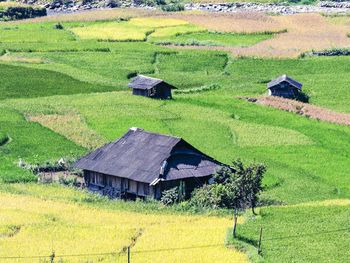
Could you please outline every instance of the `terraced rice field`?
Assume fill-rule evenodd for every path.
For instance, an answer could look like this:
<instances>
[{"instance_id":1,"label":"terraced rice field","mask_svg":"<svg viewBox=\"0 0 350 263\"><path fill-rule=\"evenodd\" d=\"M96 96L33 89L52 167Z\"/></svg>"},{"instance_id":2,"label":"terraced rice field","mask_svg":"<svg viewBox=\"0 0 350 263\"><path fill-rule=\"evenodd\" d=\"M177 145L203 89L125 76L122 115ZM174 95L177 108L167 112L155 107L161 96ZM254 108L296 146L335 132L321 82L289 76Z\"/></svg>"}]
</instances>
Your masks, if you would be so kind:
<instances>
[{"instance_id":1,"label":"terraced rice field","mask_svg":"<svg viewBox=\"0 0 350 263\"><path fill-rule=\"evenodd\" d=\"M85 256L84 261L125 262L124 246L132 245L132 262L164 262L165 257L171 262L247 262L259 262L263 259L267 262L345 262L348 257L349 234L345 230L341 234L283 241L270 239L280 237L347 227L349 216L350 180L348 175L350 150L350 126L338 125L246 102L237 98L244 96L256 97L266 93L266 83L281 74L287 74L302 82L304 91L310 96L310 103L339 113L350 113L348 85L349 81L349 57L312 57L296 58L301 52L332 47L348 47L348 19L331 18L313 14L293 16L273 17L260 14L217 15L213 14L165 14L157 11L123 10L113 10L44 18L3 24L0 28L0 161L0 249L0 256L41 254L48 257L54 248L56 255L90 254L113 251L117 254ZM35 184L37 177L29 171L19 168L17 164L22 160L34 164L56 161L63 157L76 158L95 148L124 134L127 129L136 126L148 130L182 137L199 149L228 164L235 158L266 163L268 170L264 182L265 189L261 201L263 205L274 205L261 209L257 217L245 214L246 220L239 228L240 240L233 240L232 245L247 248L245 254L225 246L225 236L232 223L227 210L222 217L184 214L181 207L165 208L158 203L126 202L115 202L60 186ZM174 85L180 90L171 101L152 100L132 95L126 84L138 73L161 78ZM225 47L203 47L223 50L183 50L155 45L157 40L186 41L190 38ZM257 239L260 226L264 226L264 239L262 259L257 253ZM258 59L254 56L289 57L282 59L268 58ZM80 262L76 256L62 262ZM11 138L10 143L1 144L7 137ZM63 30L55 29L59 20Z\"/></svg>"},{"instance_id":2,"label":"terraced rice field","mask_svg":"<svg viewBox=\"0 0 350 263\"><path fill-rule=\"evenodd\" d=\"M164 257L173 262L202 262L209 258L214 262L232 261L239 262L247 262L246 255L232 248L225 247L225 234L232 221L228 218L223 218L199 216L145 214L107 209L92 208L85 205L79 205L56 201L44 200L34 197L14 195L2 193L0 197L0 242L1 248L0 259L7 256L12 257L21 257L42 256L38 260L49 260L49 256L55 251L56 259L65 262L80 262L84 261L93 262L122 262L126 260L125 247L132 246L132 262L164 262ZM29 259L14 259L8 262L33 262L33 258Z\"/></svg>"}]
</instances>

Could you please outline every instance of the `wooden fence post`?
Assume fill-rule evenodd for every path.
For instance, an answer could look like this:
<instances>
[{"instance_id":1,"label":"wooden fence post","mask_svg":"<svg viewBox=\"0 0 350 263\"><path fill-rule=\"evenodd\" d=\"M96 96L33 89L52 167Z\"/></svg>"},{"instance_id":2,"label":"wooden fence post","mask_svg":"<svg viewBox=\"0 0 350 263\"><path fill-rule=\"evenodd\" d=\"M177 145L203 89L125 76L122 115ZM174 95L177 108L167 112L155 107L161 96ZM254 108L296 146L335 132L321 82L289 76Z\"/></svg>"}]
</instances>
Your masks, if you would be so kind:
<instances>
[{"instance_id":1,"label":"wooden fence post","mask_svg":"<svg viewBox=\"0 0 350 263\"><path fill-rule=\"evenodd\" d=\"M53 250L52 253L50 256L50 263L54 263L55 253Z\"/></svg>"},{"instance_id":2,"label":"wooden fence post","mask_svg":"<svg viewBox=\"0 0 350 263\"><path fill-rule=\"evenodd\" d=\"M130 257L130 253L131 255L130 250L130 246L129 246L127 251L128 255L128 263L130 263L131 262Z\"/></svg>"},{"instance_id":3,"label":"wooden fence post","mask_svg":"<svg viewBox=\"0 0 350 263\"><path fill-rule=\"evenodd\" d=\"M261 248L262 236L263 229L261 226L260 231L260 233L258 247L258 254L261 254L262 250Z\"/></svg>"},{"instance_id":4,"label":"wooden fence post","mask_svg":"<svg viewBox=\"0 0 350 263\"><path fill-rule=\"evenodd\" d=\"M233 237L236 238L236 234L237 222L237 212L235 207L234 210L234 220L233 233Z\"/></svg>"}]
</instances>

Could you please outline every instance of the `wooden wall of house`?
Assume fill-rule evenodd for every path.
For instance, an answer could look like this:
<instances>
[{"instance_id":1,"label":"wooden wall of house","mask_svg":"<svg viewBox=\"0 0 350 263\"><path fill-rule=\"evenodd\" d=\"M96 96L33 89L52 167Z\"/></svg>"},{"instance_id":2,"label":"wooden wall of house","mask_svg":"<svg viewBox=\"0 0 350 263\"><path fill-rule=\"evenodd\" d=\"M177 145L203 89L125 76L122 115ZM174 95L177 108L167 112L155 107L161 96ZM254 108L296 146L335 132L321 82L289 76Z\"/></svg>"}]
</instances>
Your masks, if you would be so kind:
<instances>
[{"instance_id":1,"label":"wooden wall of house","mask_svg":"<svg viewBox=\"0 0 350 263\"><path fill-rule=\"evenodd\" d=\"M203 186L204 184L208 184L209 180L212 176L206 176L208 177L194 178L189 178L181 180L166 181L161 183L161 187L160 189L161 193L166 190L168 190L172 188L177 187L181 188L182 193L186 199L190 198L191 195L194 189ZM158 199L161 197L157 198Z\"/></svg>"},{"instance_id":2,"label":"wooden wall of house","mask_svg":"<svg viewBox=\"0 0 350 263\"><path fill-rule=\"evenodd\" d=\"M104 174L99 173L91 171L84 171L84 175L85 183L88 187L101 190L106 187L111 187L116 189L119 191L128 193L140 197L144 197L148 196L153 198L155 193L154 187L146 183L139 182L132 180Z\"/></svg>"},{"instance_id":3,"label":"wooden wall of house","mask_svg":"<svg viewBox=\"0 0 350 263\"><path fill-rule=\"evenodd\" d=\"M169 86L164 84L164 85L157 86L156 89L156 93L154 97L157 98L164 99L168 99L172 98L172 95L171 90Z\"/></svg>"},{"instance_id":4,"label":"wooden wall of house","mask_svg":"<svg viewBox=\"0 0 350 263\"><path fill-rule=\"evenodd\" d=\"M148 97L148 90L138 89L133 89L133 95L136 95Z\"/></svg>"},{"instance_id":5,"label":"wooden wall of house","mask_svg":"<svg viewBox=\"0 0 350 263\"><path fill-rule=\"evenodd\" d=\"M171 88L167 85L163 84L155 87L152 89L144 89L146 90L140 89L133 89L133 95L137 95L142 96L154 98L164 99L168 99L172 98Z\"/></svg>"},{"instance_id":6,"label":"wooden wall of house","mask_svg":"<svg viewBox=\"0 0 350 263\"><path fill-rule=\"evenodd\" d=\"M282 97L287 98L295 98L298 94L298 89L288 83L283 83L283 82L269 89L270 90L269 95Z\"/></svg>"}]
</instances>

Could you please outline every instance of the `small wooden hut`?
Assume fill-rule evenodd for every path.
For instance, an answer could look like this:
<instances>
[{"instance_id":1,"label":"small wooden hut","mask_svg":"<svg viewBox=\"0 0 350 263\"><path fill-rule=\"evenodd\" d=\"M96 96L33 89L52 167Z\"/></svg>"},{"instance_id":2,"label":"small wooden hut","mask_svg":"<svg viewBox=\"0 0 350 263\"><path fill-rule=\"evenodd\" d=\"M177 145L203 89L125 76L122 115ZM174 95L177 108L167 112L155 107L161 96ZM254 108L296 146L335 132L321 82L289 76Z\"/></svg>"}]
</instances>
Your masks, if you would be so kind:
<instances>
[{"instance_id":1,"label":"small wooden hut","mask_svg":"<svg viewBox=\"0 0 350 263\"><path fill-rule=\"evenodd\" d=\"M277 96L287 98L296 98L302 90L302 84L299 82L291 78L286 75L283 75L273 80L267 84L268 94L271 96Z\"/></svg>"},{"instance_id":2,"label":"small wooden hut","mask_svg":"<svg viewBox=\"0 0 350 263\"><path fill-rule=\"evenodd\" d=\"M172 89L176 89L177 88L160 79L145 76L141 75L139 75L132 79L128 86L133 89L133 95L138 95L152 98L165 99L171 99L172 95L171 91Z\"/></svg>"},{"instance_id":3,"label":"small wooden hut","mask_svg":"<svg viewBox=\"0 0 350 263\"><path fill-rule=\"evenodd\" d=\"M198 150L181 138L171 136L148 132L138 128L131 128L126 134L119 139L104 146L83 157L75 163L75 167L83 170L85 183L90 190L95 191L115 197L124 197L128 198L143 197L152 197L156 199L160 199L163 191L176 187L180 188L183 196L188 197L195 188L209 182L209 180L215 172L217 168L224 165Z\"/></svg>"}]
</instances>

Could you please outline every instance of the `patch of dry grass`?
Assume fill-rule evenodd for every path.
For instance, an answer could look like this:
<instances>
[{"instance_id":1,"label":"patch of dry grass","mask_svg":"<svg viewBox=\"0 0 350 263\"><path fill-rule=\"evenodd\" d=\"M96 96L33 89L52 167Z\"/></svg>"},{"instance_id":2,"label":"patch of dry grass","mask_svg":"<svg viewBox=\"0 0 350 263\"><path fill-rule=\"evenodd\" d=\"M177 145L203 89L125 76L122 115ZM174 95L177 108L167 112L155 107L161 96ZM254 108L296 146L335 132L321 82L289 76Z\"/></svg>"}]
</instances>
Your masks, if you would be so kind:
<instances>
[{"instance_id":1,"label":"patch of dry grass","mask_svg":"<svg viewBox=\"0 0 350 263\"><path fill-rule=\"evenodd\" d=\"M284 25L274 17L270 16L260 13L234 13L230 14L208 13L199 13L184 12L177 14L163 14L159 16L171 17L184 20L192 24L200 26L208 29L208 30L224 32L245 33L259 33L269 31L277 32L286 29Z\"/></svg>"},{"instance_id":2,"label":"patch of dry grass","mask_svg":"<svg viewBox=\"0 0 350 263\"><path fill-rule=\"evenodd\" d=\"M143 17L141 18L134 18L129 21L129 24L132 25L139 27L146 27L157 28L170 27L187 25L190 24L186 21L172 18L164 19L156 17Z\"/></svg>"},{"instance_id":3,"label":"patch of dry grass","mask_svg":"<svg viewBox=\"0 0 350 263\"><path fill-rule=\"evenodd\" d=\"M64 136L77 144L89 149L93 149L97 148L106 143L106 140L94 131L90 129L82 118L82 117L74 113L68 113L64 115L52 114L54 115L45 115L31 116L27 118L31 121L37 122L59 134Z\"/></svg>"},{"instance_id":4,"label":"patch of dry grass","mask_svg":"<svg viewBox=\"0 0 350 263\"><path fill-rule=\"evenodd\" d=\"M279 31L287 28L287 33L278 34L274 38L260 42L255 45L248 47L218 47L199 47L206 49L224 50L230 52L235 56L268 57L297 57L301 54L313 50L322 50L336 48L350 48L350 39L347 35L350 31L350 22L347 17L341 18L331 18L325 17L319 14L302 14L283 16L267 16L262 14L246 13L238 13L230 15L212 14L176 15L179 17L194 24L203 26L211 30L235 32L245 32L250 33L268 31Z\"/></svg>"},{"instance_id":5,"label":"patch of dry grass","mask_svg":"<svg viewBox=\"0 0 350 263\"><path fill-rule=\"evenodd\" d=\"M306 103L299 102L294 100L286 99L278 97L268 96L270 97L262 97L257 100L258 104L266 105L271 107L287 111L296 113L310 118L329 122L344 125L350 125L350 114L344 113L340 113L332 111L328 109Z\"/></svg>"},{"instance_id":6,"label":"patch of dry grass","mask_svg":"<svg viewBox=\"0 0 350 263\"><path fill-rule=\"evenodd\" d=\"M38 64L40 64L44 63L44 60L41 58L31 58L18 56L8 55L10 54L6 54L2 56L0 56L0 62L20 63Z\"/></svg>"}]
</instances>

